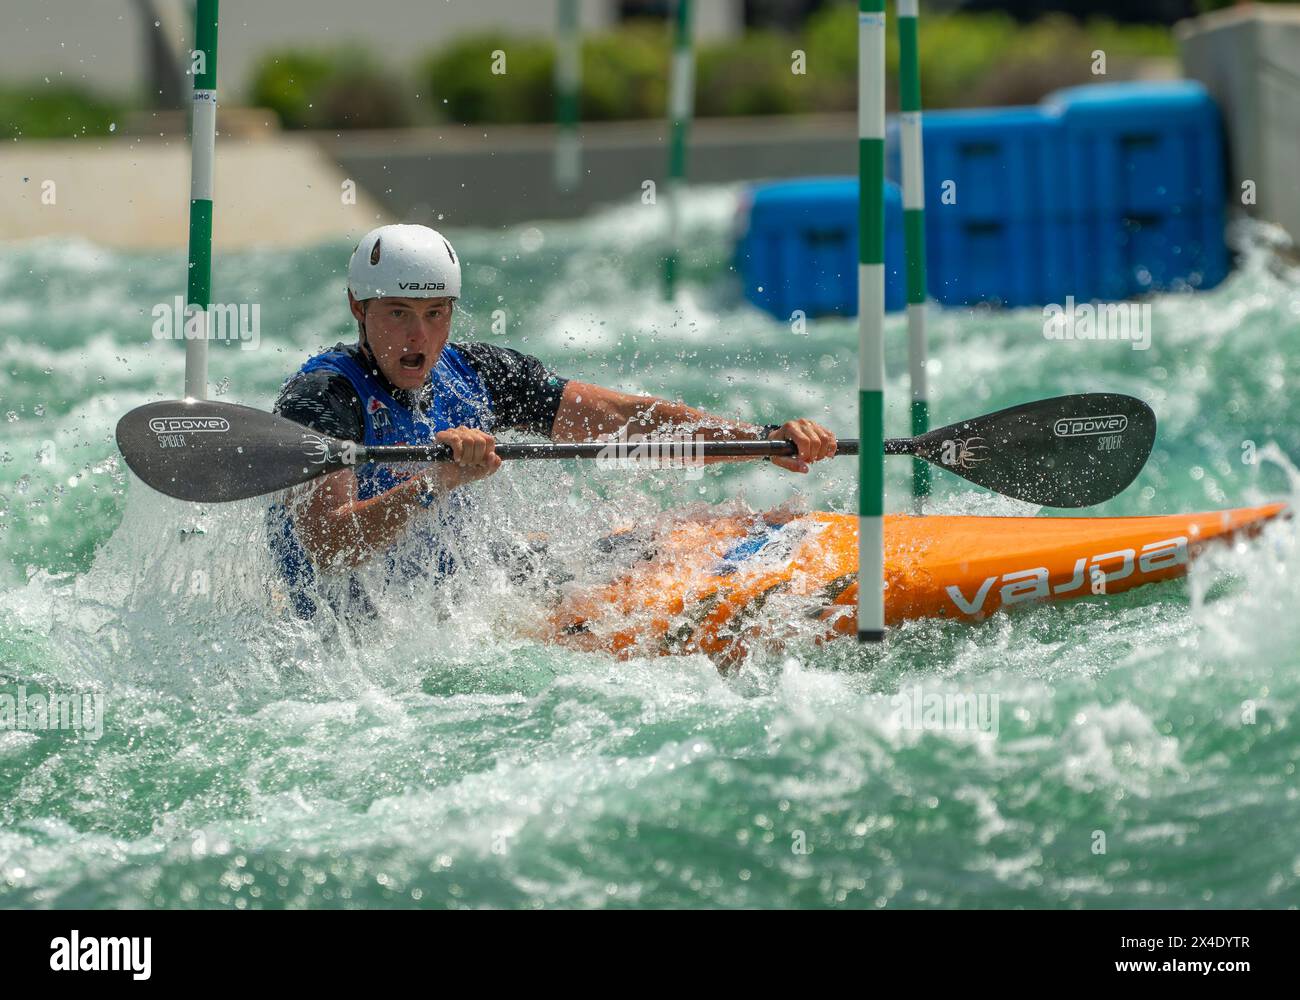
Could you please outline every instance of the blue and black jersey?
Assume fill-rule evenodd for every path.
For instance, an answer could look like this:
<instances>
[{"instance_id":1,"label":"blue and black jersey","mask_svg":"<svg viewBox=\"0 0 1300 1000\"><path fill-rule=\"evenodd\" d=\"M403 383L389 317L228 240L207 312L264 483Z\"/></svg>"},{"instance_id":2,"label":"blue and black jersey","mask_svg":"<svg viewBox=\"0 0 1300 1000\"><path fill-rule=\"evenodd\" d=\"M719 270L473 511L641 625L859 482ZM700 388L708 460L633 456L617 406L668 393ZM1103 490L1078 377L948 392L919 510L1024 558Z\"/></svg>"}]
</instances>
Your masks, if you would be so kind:
<instances>
[{"instance_id":1,"label":"blue and black jersey","mask_svg":"<svg viewBox=\"0 0 1300 1000\"><path fill-rule=\"evenodd\" d=\"M550 371L537 359L508 348L475 342L446 345L420 390L401 390L393 386L356 344L341 344L308 360L283 386L274 411L322 434L371 446L429 443L438 431L464 426L493 433L512 428L549 436L567 380ZM299 541L287 508L279 503L269 511L268 534L295 610L302 617L314 617L316 572ZM415 546L402 546L403 555L388 554L388 578L401 579L429 573L446 573L454 570L436 536L449 525L432 522L413 526ZM382 464L370 463L357 467L358 497L364 501L395 488L406 476ZM334 600L366 612L369 603L354 575L348 575L346 596ZM452 516L465 497L452 494L442 520Z\"/></svg>"},{"instance_id":2,"label":"blue and black jersey","mask_svg":"<svg viewBox=\"0 0 1300 1000\"><path fill-rule=\"evenodd\" d=\"M346 361L370 373L393 399L409 410L428 410L427 398L433 391L438 369L449 354L476 375L486 395L491 425L481 428L492 432L512 428L549 436L567 380L555 374L538 359L512 349L480 342L448 344L422 393L393 388L356 345L337 344L332 350L315 357L285 383L275 405L275 412L308 427L343 440L362 441L365 431L365 403L354 381L340 367Z\"/></svg>"}]
</instances>

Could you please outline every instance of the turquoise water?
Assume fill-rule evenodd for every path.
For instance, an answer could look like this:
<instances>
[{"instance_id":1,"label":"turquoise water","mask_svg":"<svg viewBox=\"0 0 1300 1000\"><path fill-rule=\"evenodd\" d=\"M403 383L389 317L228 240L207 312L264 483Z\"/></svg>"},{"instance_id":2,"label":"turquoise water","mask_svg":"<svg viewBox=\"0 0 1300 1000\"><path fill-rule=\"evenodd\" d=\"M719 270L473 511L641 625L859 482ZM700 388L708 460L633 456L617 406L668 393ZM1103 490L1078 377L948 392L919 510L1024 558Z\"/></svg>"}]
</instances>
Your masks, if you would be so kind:
<instances>
[{"instance_id":1,"label":"turquoise water","mask_svg":"<svg viewBox=\"0 0 1300 1000\"><path fill-rule=\"evenodd\" d=\"M883 651L797 641L724 677L703 656L621 662L523 639L544 605L472 557L493 541L543 530L575 572L598 571L588 542L612 526L692 503L853 509L852 464L837 461L799 478L762 464L711 468L702 479L564 465L513 467L478 488L480 510L458 541L471 564L450 586L385 593L369 635L307 630L275 610L257 502L202 509L167 500L129 479L114 449L112 427L126 409L180 393L182 350L150 337L150 309L181 288L185 261L61 240L7 245L0 255L0 547L0 693L97 693L104 707L102 736L0 728L0 905L140 907L973 906L1296 906L1299 902L1300 631L1294 526L1286 523L1200 564L1190 580L1100 599L999 615L979 626L923 621L895 629ZM656 219L640 206L616 208L579 222L454 233L470 287L454 337L489 339L538 354L566 375L661 394L764 423L805 414L851 436L856 326L849 320L813 321L804 336L740 303L726 257L735 191L692 191L685 291L674 306L657 297ZM1300 406L1290 390L1300 359L1300 277L1257 232L1244 235L1241 269L1218 291L1153 299L1153 347L1045 341L1037 311L932 315L934 406L938 423L1061 392L1110 389L1145 397L1162 420L1156 451L1139 481L1097 513L1161 513L1290 498L1300 446ZM310 351L349 335L342 280L348 243L220 257L214 283L221 300L261 304L259 349L215 344L210 365L219 398L268 407L280 382ZM958 694L996 705L994 732L917 727L899 704ZM889 432L906 432L904 327L889 321ZM953 512L1034 513L942 477L936 509ZM906 462L889 464L890 507L906 506Z\"/></svg>"}]
</instances>

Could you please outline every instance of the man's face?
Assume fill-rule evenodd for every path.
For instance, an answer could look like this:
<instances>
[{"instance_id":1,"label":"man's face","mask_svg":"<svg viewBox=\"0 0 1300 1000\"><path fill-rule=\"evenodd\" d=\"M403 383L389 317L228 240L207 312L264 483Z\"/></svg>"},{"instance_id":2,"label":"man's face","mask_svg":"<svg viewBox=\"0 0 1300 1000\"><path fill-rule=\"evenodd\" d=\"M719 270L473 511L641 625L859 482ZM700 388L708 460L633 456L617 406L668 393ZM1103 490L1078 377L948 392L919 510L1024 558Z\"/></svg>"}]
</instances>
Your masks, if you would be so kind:
<instances>
[{"instance_id":1,"label":"man's face","mask_svg":"<svg viewBox=\"0 0 1300 1000\"><path fill-rule=\"evenodd\" d=\"M366 340L381 372L395 387L414 390L423 384L448 340L454 303L450 298L413 298L387 297L358 302L349 294L350 305L354 316L365 323Z\"/></svg>"}]
</instances>

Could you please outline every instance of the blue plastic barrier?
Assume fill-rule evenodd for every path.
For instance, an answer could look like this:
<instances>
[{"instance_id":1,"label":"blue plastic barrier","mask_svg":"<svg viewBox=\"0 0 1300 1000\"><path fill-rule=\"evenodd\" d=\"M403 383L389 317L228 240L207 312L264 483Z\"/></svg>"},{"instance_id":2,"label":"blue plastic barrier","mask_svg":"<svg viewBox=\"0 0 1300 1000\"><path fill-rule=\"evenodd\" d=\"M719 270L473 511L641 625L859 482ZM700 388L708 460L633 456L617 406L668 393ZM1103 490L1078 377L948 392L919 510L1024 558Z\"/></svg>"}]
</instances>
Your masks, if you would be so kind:
<instances>
[{"instance_id":1,"label":"blue plastic barrier","mask_svg":"<svg viewBox=\"0 0 1300 1000\"><path fill-rule=\"evenodd\" d=\"M1195 82L1095 84L1056 92L1034 107L926 112L923 135L926 175L927 270L931 297L947 306L988 302L1011 307L1061 302L1069 294L1078 301L1120 299L1162 289L1213 287L1227 275L1223 142L1217 111L1205 89ZM736 255L748 299L778 316L802 307L809 315L856 312L856 178L762 184L753 189ZM887 188L887 309L903 308L901 209L897 188ZM890 123L886 167L892 178L899 177L897 127Z\"/></svg>"},{"instance_id":2,"label":"blue plastic barrier","mask_svg":"<svg viewBox=\"0 0 1300 1000\"><path fill-rule=\"evenodd\" d=\"M1058 114L1062 125L1064 188L1073 207L1071 237L1079 284L1097 298L1123 298L1158 289L1181 287L1208 288L1222 282L1228 271L1228 255L1224 235L1226 185L1221 128L1216 106L1200 83L1178 82L1083 86L1059 91L1045 99L1044 106Z\"/></svg>"},{"instance_id":3,"label":"blue plastic barrier","mask_svg":"<svg viewBox=\"0 0 1300 1000\"><path fill-rule=\"evenodd\" d=\"M743 279L745 296L757 306L785 320L797 309L809 316L857 313L858 205L856 178L815 178L762 184L749 191L749 204L742 209L743 233L736 244L735 264ZM897 312L906 306L901 190L895 183L886 182L886 309Z\"/></svg>"}]
</instances>

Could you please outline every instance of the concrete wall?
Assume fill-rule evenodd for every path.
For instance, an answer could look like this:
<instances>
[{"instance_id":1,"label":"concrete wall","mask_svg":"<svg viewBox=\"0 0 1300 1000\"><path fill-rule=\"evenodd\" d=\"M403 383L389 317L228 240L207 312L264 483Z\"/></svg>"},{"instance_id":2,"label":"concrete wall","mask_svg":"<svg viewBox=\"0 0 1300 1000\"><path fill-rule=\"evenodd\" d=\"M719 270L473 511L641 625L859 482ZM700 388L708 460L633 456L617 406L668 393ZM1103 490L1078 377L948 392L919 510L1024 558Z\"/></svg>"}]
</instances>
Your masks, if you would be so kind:
<instances>
[{"instance_id":1,"label":"concrete wall","mask_svg":"<svg viewBox=\"0 0 1300 1000\"><path fill-rule=\"evenodd\" d=\"M561 196L552 182L553 129L549 127L475 127L371 133L269 133L245 140L230 137L222 118L216 156L214 241L219 248L301 244L339 236L355 237L382 221L401 220L456 226L501 226L532 219L574 217L598 205L639 198L644 180L653 180L661 194L667 159L664 123L591 124L585 128L584 181L576 192ZM0 145L0 240L76 235L109 246L148 248L186 246L190 155L187 138L168 139L114 138L99 140L26 141ZM853 173L856 168L855 119L852 115L703 120L694 127L689 169L691 183L718 183L761 178ZM347 180L356 182L357 203L345 204L340 195ZM55 204L45 204L41 197L45 181L54 182Z\"/></svg>"},{"instance_id":2,"label":"concrete wall","mask_svg":"<svg viewBox=\"0 0 1300 1000\"><path fill-rule=\"evenodd\" d=\"M1228 202L1251 215L1283 226L1294 240L1300 241L1300 6L1256 5L1227 9L1178 24L1176 30L1186 75L1202 82L1214 96L1222 112L1229 146L1231 186ZM1242 206L1242 183L1253 180L1257 204Z\"/></svg>"},{"instance_id":3,"label":"concrete wall","mask_svg":"<svg viewBox=\"0 0 1300 1000\"><path fill-rule=\"evenodd\" d=\"M353 43L390 59L398 70L409 70L412 62L450 37L472 31L502 29L529 36L553 34L558 0L247 0L221 0L219 78L227 96L242 97L253 67L267 51L293 47L328 47ZM3 27L0 31L0 80L10 82L60 78L124 94L136 94L145 84L147 51L140 3L129 0L4 0ZM706 0L697 6L696 31L701 39L733 34L742 28L743 0ZM191 4L175 0L152 0L169 43L184 51L192 46ZM615 22L617 0L580 0L580 24L586 32L608 27Z\"/></svg>"},{"instance_id":4,"label":"concrete wall","mask_svg":"<svg viewBox=\"0 0 1300 1000\"><path fill-rule=\"evenodd\" d=\"M661 192L667 165L666 128L663 122L588 124L583 129L583 180L578 192L560 195L552 181L554 129L534 126L467 126L396 133L348 133L320 137L347 176L372 193L395 218L414 222L443 222L448 225L497 226L528 219L576 217L595 205L640 197L644 180L653 180ZM856 119L851 115L697 120L692 129L688 168L690 183L713 183L762 178L854 173L856 169Z\"/></svg>"}]
</instances>

